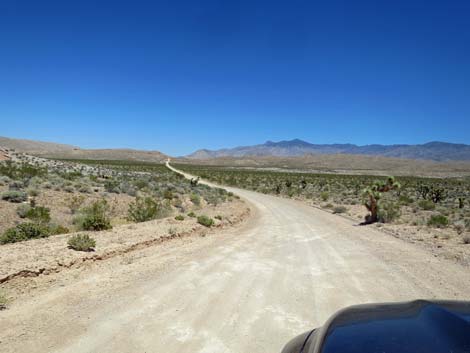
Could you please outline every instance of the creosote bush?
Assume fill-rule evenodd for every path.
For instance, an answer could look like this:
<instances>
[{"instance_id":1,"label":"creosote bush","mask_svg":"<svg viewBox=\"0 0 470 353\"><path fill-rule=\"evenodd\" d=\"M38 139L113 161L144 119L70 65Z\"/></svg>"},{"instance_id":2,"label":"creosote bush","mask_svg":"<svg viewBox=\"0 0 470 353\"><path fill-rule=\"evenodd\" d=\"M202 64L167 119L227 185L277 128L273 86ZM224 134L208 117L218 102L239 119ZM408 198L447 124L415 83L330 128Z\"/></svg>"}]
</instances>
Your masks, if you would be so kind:
<instances>
[{"instance_id":1,"label":"creosote bush","mask_svg":"<svg viewBox=\"0 0 470 353\"><path fill-rule=\"evenodd\" d=\"M190 198L191 201L194 205L199 206L201 203L201 199L199 195L195 193L191 193Z\"/></svg>"},{"instance_id":2,"label":"creosote bush","mask_svg":"<svg viewBox=\"0 0 470 353\"><path fill-rule=\"evenodd\" d=\"M191 211L191 212L188 213L188 217L195 218L196 216L196 214L195 213Z\"/></svg>"},{"instance_id":3,"label":"creosote bush","mask_svg":"<svg viewBox=\"0 0 470 353\"><path fill-rule=\"evenodd\" d=\"M5 191L1 196L2 200L3 200L15 203L20 203L26 201L28 197L27 193L23 191L17 190L8 190L10 191Z\"/></svg>"},{"instance_id":4,"label":"creosote bush","mask_svg":"<svg viewBox=\"0 0 470 353\"><path fill-rule=\"evenodd\" d=\"M35 207L30 207L28 211L26 213L26 218L30 219L35 222L42 223L49 223L51 219L50 214L50 209L42 206L37 206Z\"/></svg>"},{"instance_id":5,"label":"creosote bush","mask_svg":"<svg viewBox=\"0 0 470 353\"><path fill-rule=\"evenodd\" d=\"M400 217L401 213L400 211L400 207L399 203L397 203L389 201L390 202L381 202L380 205L378 213L378 221L382 223L388 223L392 222Z\"/></svg>"},{"instance_id":6,"label":"creosote bush","mask_svg":"<svg viewBox=\"0 0 470 353\"><path fill-rule=\"evenodd\" d=\"M333 209L333 213L336 214L341 214L346 212L347 211L346 207L342 206L335 206Z\"/></svg>"},{"instance_id":7,"label":"creosote bush","mask_svg":"<svg viewBox=\"0 0 470 353\"><path fill-rule=\"evenodd\" d=\"M51 231L47 226L39 224L28 222L18 224L18 225L5 231L0 237L0 244L12 243L38 238L43 238L47 237L51 235Z\"/></svg>"},{"instance_id":8,"label":"creosote bush","mask_svg":"<svg viewBox=\"0 0 470 353\"><path fill-rule=\"evenodd\" d=\"M430 200L420 200L418 203L418 205L421 209L426 210L434 210L436 208L436 204L434 203Z\"/></svg>"},{"instance_id":9,"label":"creosote bush","mask_svg":"<svg viewBox=\"0 0 470 353\"><path fill-rule=\"evenodd\" d=\"M443 228L448 226L449 222L448 218L446 216L442 215L432 215L428 221L427 223L429 227Z\"/></svg>"},{"instance_id":10,"label":"creosote bush","mask_svg":"<svg viewBox=\"0 0 470 353\"><path fill-rule=\"evenodd\" d=\"M68 244L69 248L70 248L77 251L93 251L96 245L96 243L94 239L87 234L78 234L74 235L68 239Z\"/></svg>"},{"instance_id":11,"label":"creosote bush","mask_svg":"<svg viewBox=\"0 0 470 353\"><path fill-rule=\"evenodd\" d=\"M134 202L129 205L128 214L128 219L135 222L143 222L155 219L162 218L166 217L169 214L170 208L150 197L140 198L142 197L137 197Z\"/></svg>"},{"instance_id":12,"label":"creosote bush","mask_svg":"<svg viewBox=\"0 0 470 353\"><path fill-rule=\"evenodd\" d=\"M28 204L22 204L18 206L16 210L17 215L21 218L26 218L26 216L28 212L31 208L32 207Z\"/></svg>"},{"instance_id":13,"label":"creosote bush","mask_svg":"<svg viewBox=\"0 0 470 353\"><path fill-rule=\"evenodd\" d=\"M197 222L202 225L208 227L210 227L214 224L214 220L209 217L205 215L202 215L197 217Z\"/></svg>"},{"instance_id":14,"label":"creosote bush","mask_svg":"<svg viewBox=\"0 0 470 353\"><path fill-rule=\"evenodd\" d=\"M98 200L93 203L89 206L81 209L80 214L76 217L75 221L78 225L80 229L84 230L97 231L111 229L112 227L109 216L109 206L106 200Z\"/></svg>"},{"instance_id":15,"label":"creosote bush","mask_svg":"<svg viewBox=\"0 0 470 353\"><path fill-rule=\"evenodd\" d=\"M177 215L176 217L175 215L175 220L182 221L184 220L184 216L182 215Z\"/></svg>"},{"instance_id":16,"label":"creosote bush","mask_svg":"<svg viewBox=\"0 0 470 353\"><path fill-rule=\"evenodd\" d=\"M71 213L71 214L75 214L80 208L83 204L85 200L85 197L82 195L75 195L73 196L67 200L67 205Z\"/></svg>"}]
</instances>

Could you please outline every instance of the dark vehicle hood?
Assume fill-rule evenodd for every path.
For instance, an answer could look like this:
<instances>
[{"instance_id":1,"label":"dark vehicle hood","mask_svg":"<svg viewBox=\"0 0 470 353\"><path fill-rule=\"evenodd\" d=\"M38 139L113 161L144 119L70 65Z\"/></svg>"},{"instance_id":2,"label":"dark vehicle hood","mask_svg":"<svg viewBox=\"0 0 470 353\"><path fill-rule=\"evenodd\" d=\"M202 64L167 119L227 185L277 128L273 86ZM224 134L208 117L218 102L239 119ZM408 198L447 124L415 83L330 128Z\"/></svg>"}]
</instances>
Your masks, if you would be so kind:
<instances>
[{"instance_id":1,"label":"dark vehicle hood","mask_svg":"<svg viewBox=\"0 0 470 353\"><path fill-rule=\"evenodd\" d=\"M450 301L429 301L419 300L414 302L359 305L344 309L337 313L323 326L315 331L305 348L303 353L470 353L470 302ZM303 339L299 336L299 341Z\"/></svg>"}]
</instances>

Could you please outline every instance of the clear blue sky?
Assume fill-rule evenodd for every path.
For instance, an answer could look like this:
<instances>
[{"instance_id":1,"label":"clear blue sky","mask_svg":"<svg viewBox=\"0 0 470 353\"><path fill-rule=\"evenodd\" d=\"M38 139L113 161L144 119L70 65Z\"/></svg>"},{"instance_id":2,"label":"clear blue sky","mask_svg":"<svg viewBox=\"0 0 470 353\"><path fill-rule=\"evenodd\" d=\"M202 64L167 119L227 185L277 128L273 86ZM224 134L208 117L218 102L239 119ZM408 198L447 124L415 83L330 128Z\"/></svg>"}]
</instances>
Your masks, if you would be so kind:
<instances>
[{"instance_id":1,"label":"clear blue sky","mask_svg":"<svg viewBox=\"0 0 470 353\"><path fill-rule=\"evenodd\" d=\"M185 154L199 148L216 148L258 143L270 140L301 138L313 143L349 142L358 144L379 143L419 143L435 140L470 143L470 1L351 1L255 1L156 1L95 1L1 0L0 8L0 135L68 143L86 147L128 147L159 150L174 155Z\"/></svg>"}]
</instances>

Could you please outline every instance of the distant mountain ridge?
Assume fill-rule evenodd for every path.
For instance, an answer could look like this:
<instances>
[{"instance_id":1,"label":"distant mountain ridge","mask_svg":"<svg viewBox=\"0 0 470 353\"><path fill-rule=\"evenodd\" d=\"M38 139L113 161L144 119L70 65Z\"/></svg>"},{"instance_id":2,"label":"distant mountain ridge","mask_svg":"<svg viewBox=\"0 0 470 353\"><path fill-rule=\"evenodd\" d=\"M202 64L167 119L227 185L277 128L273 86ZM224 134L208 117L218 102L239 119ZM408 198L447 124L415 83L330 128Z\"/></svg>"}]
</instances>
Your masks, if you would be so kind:
<instances>
[{"instance_id":1,"label":"distant mountain ridge","mask_svg":"<svg viewBox=\"0 0 470 353\"><path fill-rule=\"evenodd\" d=\"M16 139L4 137L0 137L0 147L11 149L21 152L43 157L56 158L111 160L132 160L150 162L161 162L167 159L168 156L158 151L149 151L129 149L84 149L70 145L21 139Z\"/></svg>"},{"instance_id":2,"label":"distant mountain ridge","mask_svg":"<svg viewBox=\"0 0 470 353\"><path fill-rule=\"evenodd\" d=\"M209 159L221 157L276 156L274 157L296 157L311 154L349 154L379 156L400 158L441 161L470 161L470 145L441 142L436 141L423 144L409 145L404 144L388 145L375 144L360 146L353 144L314 144L298 139L275 142L269 140L263 144L215 150L201 149L187 156L189 159Z\"/></svg>"}]
</instances>

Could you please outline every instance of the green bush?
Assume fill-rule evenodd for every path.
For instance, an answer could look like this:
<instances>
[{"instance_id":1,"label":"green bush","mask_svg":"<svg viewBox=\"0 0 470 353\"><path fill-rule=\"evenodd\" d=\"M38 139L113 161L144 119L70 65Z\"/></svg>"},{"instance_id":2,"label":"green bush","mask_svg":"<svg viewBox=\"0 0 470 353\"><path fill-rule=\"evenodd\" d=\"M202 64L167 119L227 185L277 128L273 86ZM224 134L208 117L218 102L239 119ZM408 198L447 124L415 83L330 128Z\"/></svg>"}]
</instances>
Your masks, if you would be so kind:
<instances>
[{"instance_id":1,"label":"green bush","mask_svg":"<svg viewBox=\"0 0 470 353\"><path fill-rule=\"evenodd\" d=\"M85 200L85 197L81 195L75 195L73 196L67 200L67 205L69 208L71 213L74 214L79 210Z\"/></svg>"},{"instance_id":2,"label":"green bush","mask_svg":"<svg viewBox=\"0 0 470 353\"><path fill-rule=\"evenodd\" d=\"M67 227L60 225L54 224L50 224L49 226L49 230L51 235L65 234L70 232L70 231Z\"/></svg>"},{"instance_id":3,"label":"green bush","mask_svg":"<svg viewBox=\"0 0 470 353\"><path fill-rule=\"evenodd\" d=\"M197 217L197 222L202 225L207 227L211 227L214 223L214 220L207 216L203 215Z\"/></svg>"},{"instance_id":4,"label":"green bush","mask_svg":"<svg viewBox=\"0 0 470 353\"><path fill-rule=\"evenodd\" d=\"M87 234L76 234L68 239L68 244L69 248L70 248L77 251L91 251L95 249L96 243L94 239Z\"/></svg>"},{"instance_id":5,"label":"green bush","mask_svg":"<svg viewBox=\"0 0 470 353\"><path fill-rule=\"evenodd\" d=\"M46 223L50 222L51 217L50 216L50 209L42 206L35 206L37 207L32 207L28 210L26 214L26 218L28 218L35 222L42 223Z\"/></svg>"},{"instance_id":6,"label":"green bush","mask_svg":"<svg viewBox=\"0 0 470 353\"><path fill-rule=\"evenodd\" d=\"M26 218L26 216L28 212L31 208L32 207L28 204L22 204L18 206L16 210L17 215L21 218Z\"/></svg>"},{"instance_id":7,"label":"green bush","mask_svg":"<svg viewBox=\"0 0 470 353\"><path fill-rule=\"evenodd\" d=\"M388 223L392 222L400 217L401 213L400 210L400 206L398 203L390 202L382 202L384 203L380 203L380 205L377 216L378 216L378 221L384 223Z\"/></svg>"},{"instance_id":8,"label":"green bush","mask_svg":"<svg viewBox=\"0 0 470 353\"><path fill-rule=\"evenodd\" d=\"M196 216L197 215L193 212L189 212L188 215L188 217L195 218Z\"/></svg>"},{"instance_id":9,"label":"green bush","mask_svg":"<svg viewBox=\"0 0 470 353\"><path fill-rule=\"evenodd\" d=\"M436 206L431 200L420 200L418 203L418 205L421 209L426 210L434 210Z\"/></svg>"},{"instance_id":10,"label":"green bush","mask_svg":"<svg viewBox=\"0 0 470 353\"><path fill-rule=\"evenodd\" d=\"M399 202L403 205L409 205L413 203L414 202L413 198L407 195L400 195L399 198Z\"/></svg>"},{"instance_id":11,"label":"green bush","mask_svg":"<svg viewBox=\"0 0 470 353\"><path fill-rule=\"evenodd\" d=\"M27 192L31 197L35 197L39 196L39 190L35 188L28 188Z\"/></svg>"},{"instance_id":12,"label":"green bush","mask_svg":"<svg viewBox=\"0 0 470 353\"><path fill-rule=\"evenodd\" d=\"M143 222L148 221L154 219L167 217L169 213L169 208L164 206L162 203L158 202L151 197L147 197L143 198L137 197L134 202L129 205L128 214L128 219L135 222Z\"/></svg>"},{"instance_id":13,"label":"green bush","mask_svg":"<svg viewBox=\"0 0 470 353\"><path fill-rule=\"evenodd\" d=\"M193 204L199 206L201 203L201 199L199 195L195 193L193 193L190 195L190 199Z\"/></svg>"},{"instance_id":14,"label":"green bush","mask_svg":"<svg viewBox=\"0 0 470 353\"><path fill-rule=\"evenodd\" d=\"M3 192L1 197L2 199L3 200L15 203L20 203L26 201L28 197L26 192L18 190L11 190Z\"/></svg>"},{"instance_id":15,"label":"green bush","mask_svg":"<svg viewBox=\"0 0 470 353\"><path fill-rule=\"evenodd\" d=\"M338 214L345 213L347 210L348 209L344 206L337 206L333 208L333 212L334 214Z\"/></svg>"},{"instance_id":16,"label":"green bush","mask_svg":"<svg viewBox=\"0 0 470 353\"><path fill-rule=\"evenodd\" d=\"M432 227L441 228L448 226L449 222L448 218L446 216L442 215L432 215L428 221L427 224Z\"/></svg>"},{"instance_id":17,"label":"green bush","mask_svg":"<svg viewBox=\"0 0 470 353\"><path fill-rule=\"evenodd\" d=\"M322 200L323 201L327 201L329 198L329 193L325 191L323 192L321 192L320 196Z\"/></svg>"},{"instance_id":18,"label":"green bush","mask_svg":"<svg viewBox=\"0 0 470 353\"><path fill-rule=\"evenodd\" d=\"M80 214L75 220L78 225L80 229L85 230L98 231L110 229L112 228L109 217L109 207L106 200L100 200L95 202L88 207L81 209Z\"/></svg>"},{"instance_id":19,"label":"green bush","mask_svg":"<svg viewBox=\"0 0 470 353\"><path fill-rule=\"evenodd\" d=\"M175 215L175 220L182 221L184 220L184 216L182 215L177 215L176 217Z\"/></svg>"},{"instance_id":20,"label":"green bush","mask_svg":"<svg viewBox=\"0 0 470 353\"><path fill-rule=\"evenodd\" d=\"M168 189L164 191L163 198L167 200L172 200L174 196L172 191L169 189Z\"/></svg>"},{"instance_id":21,"label":"green bush","mask_svg":"<svg viewBox=\"0 0 470 353\"><path fill-rule=\"evenodd\" d=\"M466 218L465 220L464 218L464 223L466 230L470 230L470 218Z\"/></svg>"},{"instance_id":22,"label":"green bush","mask_svg":"<svg viewBox=\"0 0 470 353\"><path fill-rule=\"evenodd\" d=\"M4 232L0 238L0 244L12 243L38 238L42 238L47 237L51 235L49 227L43 225L29 222L25 222L17 225L16 227L10 228Z\"/></svg>"}]
</instances>

